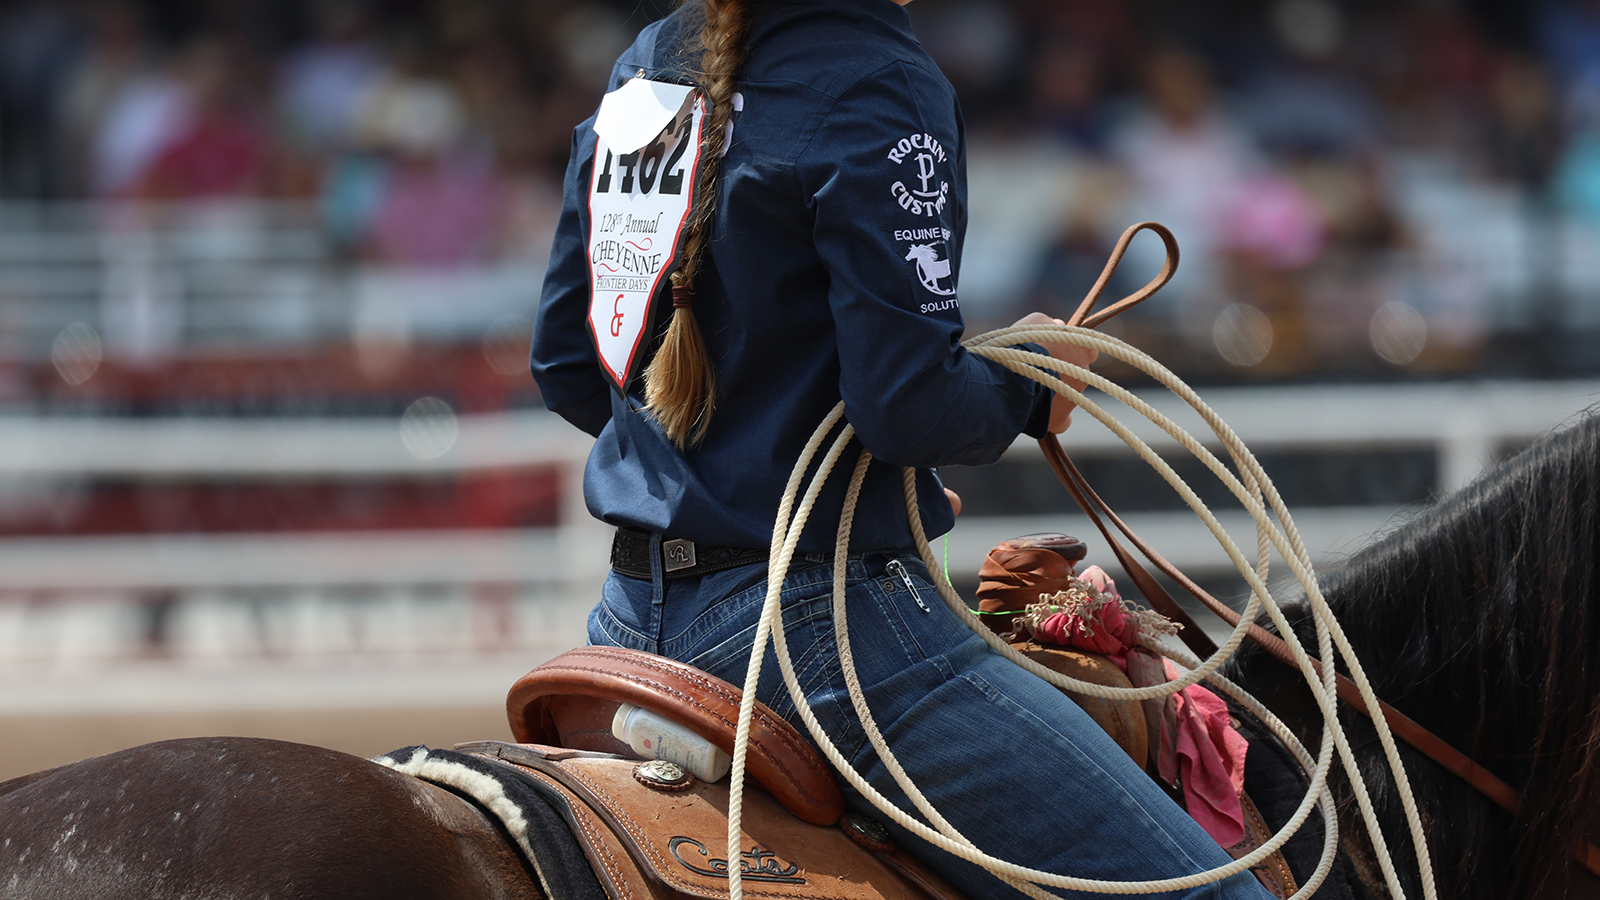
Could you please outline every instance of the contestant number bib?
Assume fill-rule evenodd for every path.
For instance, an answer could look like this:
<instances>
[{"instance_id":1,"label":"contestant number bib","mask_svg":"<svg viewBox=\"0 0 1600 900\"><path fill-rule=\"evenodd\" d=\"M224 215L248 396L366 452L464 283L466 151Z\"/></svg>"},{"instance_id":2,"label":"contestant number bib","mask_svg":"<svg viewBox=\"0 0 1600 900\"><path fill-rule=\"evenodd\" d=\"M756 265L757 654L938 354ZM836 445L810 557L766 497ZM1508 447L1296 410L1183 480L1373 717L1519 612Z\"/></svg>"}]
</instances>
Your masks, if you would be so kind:
<instances>
[{"instance_id":1,"label":"contestant number bib","mask_svg":"<svg viewBox=\"0 0 1600 900\"><path fill-rule=\"evenodd\" d=\"M683 228L692 209L700 162L704 102L693 94L651 142L635 151L618 153L597 135L589 199L591 226L588 249L592 291L588 323L603 367L619 391L625 391L643 367L643 350L658 321L671 313L670 292L663 290L668 275L676 269Z\"/></svg>"}]
</instances>

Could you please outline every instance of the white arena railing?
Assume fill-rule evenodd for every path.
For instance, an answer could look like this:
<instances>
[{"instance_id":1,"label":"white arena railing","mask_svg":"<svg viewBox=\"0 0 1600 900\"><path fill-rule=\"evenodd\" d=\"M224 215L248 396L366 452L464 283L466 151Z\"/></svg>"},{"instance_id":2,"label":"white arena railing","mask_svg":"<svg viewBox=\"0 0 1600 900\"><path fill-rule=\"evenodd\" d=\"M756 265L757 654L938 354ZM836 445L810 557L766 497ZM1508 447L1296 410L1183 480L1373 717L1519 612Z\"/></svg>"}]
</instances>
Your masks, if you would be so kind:
<instances>
[{"instance_id":1,"label":"white arena railing","mask_svg":"<svg viewBox=\"0 0 1600 900\"><path fill-rule=\"evenodd\" d=\"M558 466L563 474L561 525L546 529L412 532L35 536L0 538L0 670L131 658L230 659L371 656L417 658L488 653L551 654L582 640L582 620L605 574L608 532L582 509L581 473L588 440L548 412L460 416L453 445L435 458L423 460L407 449L398 420L0 420L0 485L40 487L56 480L108 478L151 482L438 476L475 470ZM1489 461L1569 419L1600 398L1598 382L1513 383L1224 389L1207 392L1208 400L1256 451L1433 448L1439 456L1440 492L1462 485ZM946 544L953 570L970 573L996 541L1037 530L1066 531L1099 542L1062 492L1059 515L963 517ZM1324 562L1354 550L1405 511L1357 506L1293 510L1310 547ZM1133 524L1173 562L1198 576L1220 572L1227 563L1188 512L1132 515ZM1081 413L1067 443L1079 458L1127 453L1113 435ZM1164 451L1177 448L1147 424L1134 429ZM1017 461L1039 453L1032 441L1022 440L1006 458ZM1229 512L1222 521L1244 533L1245 516ZM1157 397L1155 405L1175 415L1177 406Z\"/></svg>"},{"instance_id":2,"label":"white arena railing","mask_svg":"<svg viewBox=\"0 0 1600 900\"><path fill-rule=\"evenodd\" d=\"M582 509L581 475L587 440L555 416L543 412L460 417L449 449L432 458L420 458L407 446L401 420L0 420L0 490L45 490L51 481L111 478L146 482L299 479L433 478L478 470L557 466L563 474L561 527L551 529L9 537L0 541L0 671L146 658L240 660L361 656L419 658L507 653L548 656L583 641L582 618L606 573L608 532Z\"/></svg>"},{"instance_id":3,"label":"white arena railing","mask_svg":"<svg viewBox=\"0 0 1600 900\"><path fill-rule=\"evenodd\" d=\"M1465 382L1393 385L1330 385L1203 390L1202 396L1258 455L1276 451L1346 451L1432 448L1438 458L1436 495L1463 487L1487 465L1574 418L1600 400L1600 381L1558 382ZM1289 510L1319 564L1335 561L1399 521L1406 511L1388 507L1343 506ZM1232 571L1213 539L1188 510L1129 515L1130 524L1170 561L1190 574L1207 575ZM992 517L958 522L948 546L951 560L979 560L998 539L1039 531L1065 531L1087 539L1092 550L1100 538L1061 491L1063 516ZM1076 458L1128 453L1119 438L1080 412L1063 443ZM1183 451L1167 435L1131 413L1123 418L1141 438L1166 455ZM1171 396L1146 396L1155 407L1201 437L1201 421ZM1225 508L1218 518L1246 546L1253 527L1247 515ZM1041 455L1034 441L1021 440L1007 456Z\"/></svg>"}]
</instances>

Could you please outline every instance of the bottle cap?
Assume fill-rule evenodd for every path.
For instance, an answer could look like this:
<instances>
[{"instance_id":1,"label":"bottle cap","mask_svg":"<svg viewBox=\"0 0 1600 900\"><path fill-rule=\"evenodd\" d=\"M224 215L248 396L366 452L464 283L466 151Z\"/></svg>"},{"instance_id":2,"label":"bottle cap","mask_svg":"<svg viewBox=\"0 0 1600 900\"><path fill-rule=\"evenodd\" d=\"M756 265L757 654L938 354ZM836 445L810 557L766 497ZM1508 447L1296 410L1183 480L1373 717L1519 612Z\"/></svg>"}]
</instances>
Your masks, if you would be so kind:
<instances>
[{"instance_id":1,"label":"bottle cap","mask_svg":"<svg viewBox=\"0 0 1600 900\"><path fill-rule=\"evenodd\" d=\"M638 708L628 704L620 704L615 713L611 725L611 731L614 737L625 743L629 742L627 735L627 718Z\"/></svg>"}]
</instances>

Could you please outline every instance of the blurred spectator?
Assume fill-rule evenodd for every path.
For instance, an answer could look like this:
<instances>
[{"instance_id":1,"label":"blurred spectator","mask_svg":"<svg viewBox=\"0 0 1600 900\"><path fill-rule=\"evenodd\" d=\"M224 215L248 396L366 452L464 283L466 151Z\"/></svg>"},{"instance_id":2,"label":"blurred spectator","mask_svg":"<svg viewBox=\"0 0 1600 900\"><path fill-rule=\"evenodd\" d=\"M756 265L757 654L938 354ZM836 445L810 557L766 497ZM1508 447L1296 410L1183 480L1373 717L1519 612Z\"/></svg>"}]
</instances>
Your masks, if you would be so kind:
<instances>
[{"instance_id":1,"label":"blurred spectator","mask_svg":"<svg viewBox=\"0 0 1600 900\"><path fill-rule=\"evenodd\" d=\"M311 40L288 54L278 73L279 107L285 123L287 139L311 152L331 151L350 144L364 98L384 76L388 65L378 49L367 39L368 13L359 0L329 0L311 6L317 32Z\"/></svg>"},{"instance_id":2,"label":"blurred spectator","mask_svg":"<svg viewBox=\"0 0 1600 900\"><path fill-rule=\"evenodd\" d=\"M102 148L99 143L105 122L127 83L152 65L152 51L144 34L137 10L123 0L105 0L92 8L86 39L55 100L62 124L62 155L72 170L65 179L68 191L80 194L101 190L104 183L128 180L121 172L131 167L126 163L101 160L119 150L120 145Z\"/></svg>"},{"instance_id":3,"label":"blurred spectator","mask_svg":"<svg viewBox=\"0 0 1600 900\"><path fill-rule=\"evenodd\" d=\"M1546 70L1538 61L1516 53L1504 53L1497 59L1488 94L1489 115L1485 123L1483 145L1492 176L1521 185L1538 197L1545 189L1555 163L1560 141L1552 88Z\"/></svg>"},{"instance_id":4,"label":"blurred spectator","mask_svg":"<svg viewBox=\"0 0 1600 900\"><path fill-rule=\"evenodd\" d=\"M170 64L135 73L113 90L93 139L93 171L90 179L97 194L113 197L129 195L146 175L154 161L192 127L196 112L193 92Z\"/></svg>"},{"instance_id":5,"label":"blurred spectator","mask_svg":"<svg viewBox=\"0 0 1600 900\"><path fill-rule=\"evenodd\" d=\"M1557 165L1552 186L1553 198L1560 207L1590 221L1600 221L1600 132L1592 127L1585 127L1577 132L1567 145Z\"/></svg>"},{"instance_id":6,"label":"blurred spectator","mask_svg":"<svg viewBox=\"0 0 1600 900\"><path fill-rule=\"evenodd\" d=\"M1268 17L1280 51L1264 60L1240 92L1241 117L1266 149L1283 155L1345 155L1376 140L1378 129L1376 111L1365 86L1350 71L1344 55L1347 29L1346 14L1332 0L1281 0L1270 7Z\"/></svg>"},{"instance_id":7,"label":"blurred spectator","mask_svg":"<svg viewBox=\"0 0 1600 900\"><path fill-rule=\"evenodd\" d=\"M974 327L1001 322L1034 304L1064 315L1093 281L1117 233L1141 218L1169 224L1183 246L1183 265L1171 287L1123 326L1200 377L1281 377L1315 372L1445 372L1442 347L1471 348L1493 338L1592 327L1600 347L1600 247L1600 0L1534 0L1528 4L1328 0L1247 0L1210 6L1165 0L922 0L908 8L919 35L957 88L967 125L972 209L960 290ZM317 254L332 248L335 267L426 267L462 277L499 272L522 293L547 254L574 125L592 113L618 54L646 22L677 7L677 0L293 0L270 4L199 0L15 0L0 15L0 199L204 200L250 223L268 206L318 216ZM1159 268L1159 242L1140 239L1108 294L1126 293ZM118 221L153 221L136 210Z\"/></svg>"},{"instance_id":8,"label":"blurred spectator","mask_svg":"<svg viewBox=\"0 0 1600 900\"><path fill-rule=\"evenodd\" d=\"M398 78L372 92L363 113L364 129L390 161L373 213L368 248L377 260L412 265L457 265L484 260L493 245L500 212L497 180L490 157L467 146L465 111L458 94L445 82L419 78Z\"/></svg>"},{"instance_id":9,"label":"blurred spectator","mask_svg":"<svg viewBox=\"0 0 1600 900\"><path fill-rule=\"evenodd\" d=\"M59 139L59 111L52 102L67 78L80 41L67 12L60 4L35 0L15 5L4 13L4 24L0 26L0 118L6 139L0 142L0 184L7 193L43 195L57 193L65 177L53 146Z\"/></svg>"},{"instance_id":10,"label":"blurred spectator","mask_svg":"<svg viewBox=\"0 0 1600 900\"><path fill-rule=\"evenodd\" d=\"M1600 4L1592 0L1558 0L1540 5L1539 41L1542 52L1566 88L1563 100L1569 114L1575 118L1596 118L1600 110Z\"/></svg>"},{"instance_id":11,"label":"blurred spectator","mask_svg":"<svg viewBox=\"0 0 1600 900\"><path fill-rule=\"evenodd\" d=\"M171 129L150 144L156 149L145 170L135 174L130 183L130 193L145 199L171 200L256 196L268 194L271 146L249 83L241 79L249 61L241 58L240 50L214 37L200 38L179 57L175 70L180 80L172 87L175 115L166 122Z\"/></svg>"},{"instance_id":12,"label":"blurred spectator","mask_svg":"<svg viewBox=\"0 0 1600 900\"><path fill-rule=\"evenodd\" d=\"M1150 55L1143 66L1143 104L1113 133L1113 157L1125 168L1130 182L1124 218L1128 222L1152 219L1166 224L1182 240L1186 260L1182 280L1175 283L1166 302L1193 306L1215 290L1217 275L1213 263L1225 240L1229 216L1245 190L1246 181L1263 167L1250 137L1233 117L1217 105L1209 66L1192 52L1166 48ZM1137 267L1154 272L1156 265L1148 258ZM1158 244L1148 243L1143 246L1157 251Z\"/></svg>"},{"instance_id":13,"label":"blurred spectator","mask_svg":"<svg viewBox=\"0 0 1600 900\"><path fill-rule=\"evenodd\" d=\"M1039 50L1029 74L1030 124L1044 134L1093 152L1103 151L1110 124L1110 114L1105 99L1108 74L1106 61L1101 53L1075 40L1065 39L1045 41Z\"/></svg>"}]
</instances>

